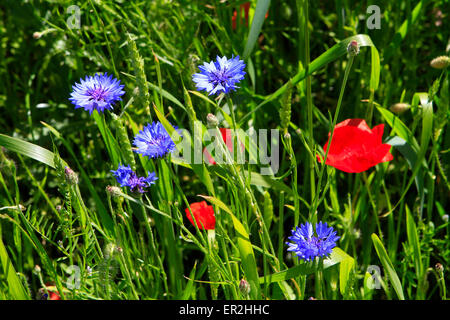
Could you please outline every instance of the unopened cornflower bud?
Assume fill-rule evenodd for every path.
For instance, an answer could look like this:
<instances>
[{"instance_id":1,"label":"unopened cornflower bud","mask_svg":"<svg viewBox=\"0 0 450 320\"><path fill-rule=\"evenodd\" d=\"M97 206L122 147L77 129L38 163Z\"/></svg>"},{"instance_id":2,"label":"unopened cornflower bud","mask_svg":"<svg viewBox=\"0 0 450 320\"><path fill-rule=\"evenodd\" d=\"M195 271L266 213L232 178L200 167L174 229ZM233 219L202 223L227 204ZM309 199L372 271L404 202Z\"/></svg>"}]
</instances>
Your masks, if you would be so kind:
<instances>
[{"instance_id":1,"label":"unopened cornflower bud","mask_svg":"<svg viewBox=\"0 0 450 320\"><path fill-rule=\"evenodd\" d=\"M446 56L440 56L434 59L430 62L430 66L436 69L443 69L449 66L450 64L450 57Z\"/></svg>"},{"instance_id":2,"label":"unopened cornflower bud","mask_svg":"<svg viewBox=\"0 0 450 320\"><path fill-rule=\"evenodd\" d=\"M390 111L394 112L392 113L400 114L404 112L410 108L410 105L405 103L396 103L390 107Z\"/></svg>"},{"instance_id":3,"label":"unopened cornflower bud","mask_svg":"<svg viewBox=\"0 0 450 320\"><path fill-rule=\"evenodd\" d=\"M349 44L347 48L348 53L351 55L356 56L358 53L359 55L359 47L358 42L356 40L352 40Z\"/></svg>"},{"instance_id":4,"label":"unopened cornflower bud","mask_svg":"<svg viewBox=\"0 0 450 320\"><path fill-rule=\"evenodd\" d=\"M117 197L121 195L122 193L120 188L115 186L108 186L106 187L106 191L110 196L115 197Z\"/></svg>"},{"instance_id":5,"label":"unopened cornflower bud","mask_svg":"<svg viewBox=\"0 0 450 320\"><path fill-rule=\"evenodd\" d=\"M242 278L239 284L239 290L240 290L242 294L247 295L250 293L251 287L249 283L249 282Z\"/></svg>"},{"instance_id":6,"label":"unopened cornflower bud","mask_svg":"<svg viewBox=\"0 0 450 320\"><path fill-rule=\"evenodd\" d=\"M291 139L291 137L290 133L286 132L284 135L284 138L287 140Z\"/></svg>"},{"instance_id":7,"label":"unopened cornflower bud","mask_svg":"<svg viewBox=\"0 0 450 320\"><path fill-rule=\"evenodd\" d=\"M444 222L448 222L449 220L449 215L445 214L441 217Z\"/></svg>"},{"instance_id":8,"label":"unopened cornflower bud","mask_svg":"<svg viewBox=\"0 0 450 320\"><path fill-rule=\"evenodd\" d=\"M67 182L72 185L78 184L78 175L69 167L65 167L65 174Z\"/></svg>"},{"instance_id":9,"label":"unopened cornflower bud","mask_svg":"<svg viewBox=\"0 0 450 320\"><path fill-rule=\"evenodd\" d=\"M217 127L219 123L217 117L213 114L209 113L207 116L207 123L208 127L213 128Z\"/></svg>"},{"instance_id":10,"label":"unopened cornflower bud","mask_svg":"<svg viewBox=\"0 0 450 320\"><path fill-rule=\"evenodd\" d=\"M442 264L440 263L436 263L435 267L436 271L442 273L444 270L444 268Z\"/></svg>"}]
</instances>

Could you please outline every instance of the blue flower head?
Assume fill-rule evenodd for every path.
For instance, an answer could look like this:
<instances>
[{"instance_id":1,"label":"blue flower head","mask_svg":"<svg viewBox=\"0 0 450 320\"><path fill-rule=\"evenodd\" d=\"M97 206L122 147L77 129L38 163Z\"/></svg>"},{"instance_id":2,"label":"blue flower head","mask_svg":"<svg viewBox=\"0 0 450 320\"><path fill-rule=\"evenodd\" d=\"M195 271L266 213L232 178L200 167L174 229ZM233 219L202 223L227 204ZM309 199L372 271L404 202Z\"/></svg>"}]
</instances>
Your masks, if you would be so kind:
<instances>
[{"instance_id":1,"label":"blue flower head","mask_svg":"<svg viewBox=\"0 0 450 320\"><path fill-rule=\"evenodd\" d=\"M148 177L146 178L142 177L138 177L136 173L131 169L129 165L127 166L119 165L118 170L110 170L115 176L117 181L120 185L122 187L128 186L132 192L136 191L140 193L144 193L145 192L144 188L150 187L157 180L156 173L152 173L148 172Z\"/></svg>"},{"instance_id":2,"label":"blue flower head","mask_svg":"<svg viewBox=\"0 0 450 320\"><path fill-rule=\"evenodd\" d=\"M291 240L294 243L287 242L286 244L289 246L288 251L293 251L301 259L307 261L314 260L315 257L323 257L328 256L336 245L336 241L341 237L336 236L336 231L334 231L332 227L328 227L326 223L319 222L316 225L315 231L316 235L314 235L313 227L311 223L307 222L299 227L292 231L292 236L287 239Z\"/></svg>"},{"instance_id":3,"label":"blue flower head","mask_svg":"<svg viewBox=\"0 0 450 320\"><path fill-rule=\"evenodd\" d=\"M80 83L74 83L73 90L69 99L75 106L75 109L79 108L83 108L91 114L95 109L100 113L107 109L108 110L113 110L112 104L122 99L120 97L126 92L123 91L124 85L120 85L120 81L105 73L102 75L96 74L93 76L87 76L84 80L80 78Z\"/></svg>"},{"instance_id":4,"label":"blue flower head","mask_svg":"<svg viewBox=\"0 0 450 320\"><path fill-rule=\"evenodd\" d=\"M245 73L243 70L245 67L243 60L239 60L239 56L235 57L234 56L228 60L225 56L221 58L217 55L216 62L212 61L209 63L204 62L199 68L201 72L199 73L195 73L192 78L195 83L198 90L206 90L210 95L214 94L227 93L231 90L238 88L235 84L244 78Z\"/></svg>"},{"instance_id":5,"label":"blue flower head","mask_svg":"<svg viewBox=\"0 0 450 320\"><path fill-rule=\"evenodd\" d=\"M148 157L153 158L162 157L168 153L174 151L176 147L175 144L169 134L160 122L154 122L151 124L147 124L135 137L133 143L138 149L134 151ZM176 129L178 127L173 127Z\"/></svg>"}]
</instances>

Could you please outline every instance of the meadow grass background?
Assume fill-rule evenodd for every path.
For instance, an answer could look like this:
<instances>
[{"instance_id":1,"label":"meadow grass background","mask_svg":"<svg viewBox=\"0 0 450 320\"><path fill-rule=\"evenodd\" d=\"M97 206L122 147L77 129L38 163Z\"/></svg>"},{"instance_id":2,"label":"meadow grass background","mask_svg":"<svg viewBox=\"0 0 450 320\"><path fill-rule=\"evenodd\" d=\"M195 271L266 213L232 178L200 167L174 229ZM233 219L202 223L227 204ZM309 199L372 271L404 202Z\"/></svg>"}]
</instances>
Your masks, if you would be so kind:
<instances>
[{"instance_id":1,"label":"meadow grass background","mask_svg":"<svg viewBox=\"0 0 450 320\"><path fill-rule=\"evenodd\" d=\"M43 287L67 299L303 299L446 299L447 270L450 258L448 213L450 185L448 179L450 135L447 127L449 99L448 69L430 68L430 60L449 53L449 1L271 1L265 18L267 1L252 1L247 26L243 15L234 30L231 16L245 1L27 1L3 0L0 4L0 134L0 217L0 299L35 299ZM205 125L207 113L222 115L214 99L196 91L191 77L200 63L231 54L245 56L247 77L232 96L237 123L242 129L281 129L280 168L275 177L259 177L259 166L182 166L167 158L152 161L130 152L129 142L146 123L166 117L173 125L190 129L197 118ZM342 89L341 109L337 119L365 118L370 127L385 123L385 137L392 136L404 145L391 149L395 159L355 175L320 165L314 156L326 142ZM330 260L322 266L302 263L286 251L286 242L292 228L301 223L321 220L330 223L341 238ZM75 109L68 99L74 83L97 72L110 72L125 85L123 101L102 116ZM133 163L138 172L156 171L159 179L142 198L126 193L112 198L104 188L117 184L110 171L122 163ZM217 221L214 244L208 240L213 235L194 229L183 212L189 203L205 200L197 195L204 195L215 208ZM366 8L375 3L381 10L381 29L368 29ZM66 11L70 5L78 5L81 15L81 29L69 29L67 24L71 14ZM346 48L351 38L363 44L350 69ZM66 164L79 174L79 185L70 185L63 174ZM379 289L373 287L367 267L380 268ZM398 115L389 109L396 103L407 103L411 108ZM240 279L250 282L251 289L248 295L239 290ZM350 72L343 88L346 67ZM280 118L280 110L284 110L284 122Z\"/></svg>"}]
</instances>

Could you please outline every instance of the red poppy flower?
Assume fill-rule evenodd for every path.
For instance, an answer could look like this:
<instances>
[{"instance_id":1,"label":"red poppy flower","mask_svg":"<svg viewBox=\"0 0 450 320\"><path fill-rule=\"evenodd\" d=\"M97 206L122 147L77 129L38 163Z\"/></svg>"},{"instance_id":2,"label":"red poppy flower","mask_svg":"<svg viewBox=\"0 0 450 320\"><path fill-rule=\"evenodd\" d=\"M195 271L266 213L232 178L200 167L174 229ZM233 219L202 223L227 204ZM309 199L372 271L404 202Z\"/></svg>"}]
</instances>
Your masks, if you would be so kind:
<instances>
[{"instance_id":1,"label":"red poppy flower","mask_svg":"<svg viewBox=\"0 0 450 320\"><path fill-rule=\"evenodd\" d=\"M190 204L190 208L195 218L197 225L200 230L211 230L215 229L215 224L216 220L215 219L213 207L209 205L207 205L206 201L203 201ZM191 223L195 226L195 224L188 208L185 209L187 218L189 219Z\"/></svg>"},{"instance_id":2,"label":"red poppy flower","mask_svg":"<svg viewBox=\"0 0 450 320\"><path fill-rule=\"evenodd\" d=\"M233 131L232 129L220 128L220 132L225 143L225 144L233 156L233 149L234 151L233 144L234 146L233 135ZM208 160L209 164L215 165L216 163L214 159L205 147L203 151ZM244 150L244 146L241 142L241 150L243 151Z\"/></svg>"},{"instance_id":3,"label":"red poppy flower","mask_svg":"<svg viewBox=\"0 0 450 320\"><path fill-rule=\"evenodd\" d=\"M53 284L49 283L47 283L45 284L47 291L43 288L39 289L37 296L37 299L42 300L61 300L61 298L57 292L56 289ZM56 292L52 291L55 290ZM48 291L48 295L47 293Z\"/></svg>"},{"instance_id":4,"label":"red poppy flower","mask_svg":"<svg viewBox=\"0 0 450 320\"><path fill-rule=\"evenodd\" d=\"M384 128L384 124L377 125L372 129L370 129L364 119L348 119L335 126L332 143L328 154L326 164L348 173L357 173L365 171L374 166L383 162L390 161L394 158L390 152L391 145L382 143L382 139ZM329 140L323 148L325 153Z\"/></svg>"}]
</instances>

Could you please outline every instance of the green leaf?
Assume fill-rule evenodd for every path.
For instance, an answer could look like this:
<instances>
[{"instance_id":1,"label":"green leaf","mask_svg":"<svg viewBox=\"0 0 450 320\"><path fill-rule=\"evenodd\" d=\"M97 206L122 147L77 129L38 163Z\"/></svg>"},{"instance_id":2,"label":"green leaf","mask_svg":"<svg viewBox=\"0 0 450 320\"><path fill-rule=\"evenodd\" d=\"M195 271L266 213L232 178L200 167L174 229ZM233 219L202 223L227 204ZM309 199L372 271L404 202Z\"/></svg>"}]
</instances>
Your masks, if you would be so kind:
<instances>
[{"instance_id":1,"label":"green leaf","mask_svg":"<svg viewBox=\"0 0 450 320\"><path fill-rule=\"evenodd\" d=\"M371 50L371 70L370 85L370 89L373 90L377 90L379 85L380 71L380 60L378 51L376 47L372 45Z\"/></svg>"},{"instance_id":2,"label":"green leaf","mask_svg":"<svg viewBox=\"0 0 450 320\"><path fill-rule=\"evenodd\" d=\"M421 257L421 252L419 239L417 230L416 225L410 211L409 207L407 205L405 206L406 214L407 236L409 245L413 250L413 260L415 265L416 273L419 282L422 277L423 271L423 267Z\"/></svg>"},{"instance_id":3,"label":"green leaf","mask_svg":"<svg viewBox=\"0 0 450 320\"><path fill-rule=\"evenodd\" d=\"M257 267L252 245L249 239L249 236L243 225L241 223L227 206L221 201L215 197L199 195L201 197L205 199L211 203L217 206L226 212L231 216L236 234L237 239L237 243L241 259L242 266L244 270L245 275L251 287L250 294L252 299L260 299L260 285L261 281L258 277Z\"/></svg>"},{"instance_id":4,"label":"green leaf","mask_svg":"<svg viewBox=\"0 0 450 320\"><path fill-rule=\"evenodd\" d=\"M298 265L294 267L266 276L267 283L270 283L288 280L297 277L301 275L307 275L313 273L316 269L314 262L306 262ZM346 253L340 248L335 247L332 252L328 258L324 259L323 264L323 268L326 269L337 264L345 261L346 265L340 272L340 281L345 281L344 288L350 275L343 273L349 272L354 263L354 259ZM259 278L260 283L264 283L264 276Z\"/></svg>"},{"instance_id":5,"label":"green leaf","mask_svg":"<svg viewBox=\"0 0 450 320\"><path fill-rule=\"evenodd\" d=\"M265 16L268 10L270 4L270 0L258 0L256 6L255 12L253 17L251 26L244 49L243 58L246 61L249 57L254 47L262 28L262 26L265 20Z\"/></svg>"},{"instance_id":6,"label":"green leaf","mask_svg":"<svg viewBox=\"0 0 450 320\"><path fill-rule=\"evenodd\" d=\"M197 261L195 261L194 265L191 272L189 276L188 282L186 286L180 299L181 300L188 300L191 296L192 295L195 288L194 283L196 273Z\"/></svg>"},{"instance_id":7,"label":"green leaf","mask_svg":"<svg viewBox=\"0 0 450 320\"><path fill-rule=\"evenodd\" d=\"M376 251L379 258L382 264L397 295L400 300L405 300L401 283L396 272L394 267L381 241L376 234L373 233L371 237Z\"/></svg>"},{"instance_id":8,"label":"green leaf","mask_svg":"<svg viewBox=\"0 0 450 320\"><path fill-rule=\"evenodd\" d=\"M394 114L390 111L382 107L383 106L376 105L378 110L384 119L398 136L406 141L411 144L414 149L418 150L418 145L408 127Z\"/></svg>"},{"instance_id":9,"label":"green leaf","mask_svg":"<svg viewBox=\"0 0 450 320\"><path fill-rule=\"evenodd\" d=\"M17 275L13 265L9 257L1 237L0 238L0 256L2 276L5 277L8 284L8 290L10 294L12 299L19 300L31 300L21 281Z\"/></svg>"},{"instance_id":10,"label":"green leaf","mask_svg":"<svg viewBox=\"0 0 450 320\"><path fill-rule=\"evenodd\" d=\"M339 269L339 273L340 291L343 296L346 294L348 288L348 284L350 277L350 275L354 265L354 259L352 258L343 259L340 263Z\"/></svg>"},{"instance_id":11,"label":"green leaf","mask_svg":"<svg viewBox=\"0 0 450 320\"><path fill-rule=\"evenodd\" d=\"M397 136L390 136L386 141L387 144L389 144L399 151L405 158L411 170L413 170L417 160L417 153L411 146L408 142L401 138ZM418 174L415 178L416 185L417 191L418 189L419 194L423 188L423 179L419 179L419 176L423 176L422 175L423 168L421 168ZM424 166L427 167L426 162L424 162Z\"/></svg>"},{"instance_id":12,"label":"green leaf","mask_svg":"<svg viewBox=\"0 0 450 320\"><path fill-rule=\"evenodd\" d=\"M104 117L104 113L100 115L97 111L94 111L92 115L96 123L103 138L109 155L111 160L115 167L117 167L121 161L120 147L117 141L114 137L109 129L106 125Z\"/></svg>"},{"instance_id":13,"label":"green leaf","mask_svg":"<svg viewBox=\"0 0 450 320\"><path fill-rule=\"evenodd\" d=\"M53 152L34 144L25 141L20 139L11 137L6 135L0 134L0 145L10 150L11 151L16 152L31 158L47 165L53 168L55 168L53 160L54 156Z\"/></svg>"}]
</instances>

